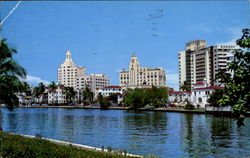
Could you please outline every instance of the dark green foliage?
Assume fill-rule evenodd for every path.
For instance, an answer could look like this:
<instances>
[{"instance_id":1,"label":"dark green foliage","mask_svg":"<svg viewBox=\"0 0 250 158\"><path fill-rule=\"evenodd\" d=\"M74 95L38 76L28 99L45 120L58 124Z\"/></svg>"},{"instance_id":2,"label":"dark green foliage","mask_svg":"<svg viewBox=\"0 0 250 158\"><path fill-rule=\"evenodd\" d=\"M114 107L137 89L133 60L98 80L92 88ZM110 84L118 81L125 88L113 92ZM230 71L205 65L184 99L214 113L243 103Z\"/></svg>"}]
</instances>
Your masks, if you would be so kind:
<instances>
[{"instance_id":1,"label":"dark green foliage","mask_svg":"<svg viewBox=\"0 0 250 158\"><path fill-rule=\"evenodd\" d=\"M185 105L185 109L188 110L194 110L194 105L190 103L189 103Z\"/></svg>"},{"instance_id":2,"label":"dark green foliage","mask_svg":"<svg viewBox=\"0 0 250 158\"><path fill-rule=\"evenodd\" d=\"M49 91L51 91L54 95L55 93L57 88L58 88L57 84L53 81L47 86L49 87ZM54 98L53 96L52 103L53 105L54 103Z\"/></svg>"},{"instance_id":3,"label":"dark green foliage","mask_svg":"<svg viewBox=\"0 0 250 158\"><path fill-rule=\"evenodd\" d=\"M17 51L11 48L10 49L6 43L5 44L6 40L1 40L0 38L0 103L3 103L7 105L7 107L11 108L18 105L18 99L16 95L17 91L18 93L22 84L18 77L22 78L26 78L26 73L25 69L20 66L13 58L13 55L17 53Z\"/></svg>"},{"instance_id":4,"label":"dark green foliage","mask_svg":"<svg viewBox=\"0 0 250 158\"><path fill-rule=\"evenodd\" d=\"M136 109L141 108L147 104L145 104L146 102L146 93L144 89L135 88L134 90L128 90L127 94L125 96L124 101L125 105L129 106L133 109Z\"/></svg>"},{"instance_id":5,"label":"dark green foliage","mask_svg":"<svg viewBox=\"0 0 250 158\"><path fill-rule=\"evenodd\" d=\"M44 99L45 86L44 83L40 82L37 87L35 87L33 91L33 95L35 98L39 98L39 101L41 101L41 102L38 103L42 104L43 100L42 102L43 98ZM40 98L42 98L42 100L41 99Z\"/></svg>"},{"instance_id":6,"label":"dark green foliage","mask_svg":"<svg viewBox=\"0 0 250 158\"><path fill-rule=\"evenodd\" d=\"M117 155L101 152L97 152L89 150L82 150L74 148L74 147L59 145L52 143L46 140L40 139L31 139L16 135L12 135L7 133L0 132L0 157L17 158L125 158L126 156Z\"/></svg>"},{"instance_id":7,"label":"dark green foliage","mask_svg":"<svg viewBox=\"0 0 250 158\"><path fill-rule=\"evenodd\" d=\"M73 87L64 87L64 91L63 91L66 97L66 103L72 103L74 98L76 94L76 92L75 92Z\"/></svg>"},{"instance_id":8,"label":"dark green foliage","mask_svg":"<svg viewBox=\"0 0 250 158\"><path fill-rule=\"evenodd\" d=\"M83 94L83 100L84 104L88 104L93 102L94 96L94 92L92 92L90 88L87 86L86 87L83 91L82 96Z\"/></svg>"},{"instance_id":9,"label":"dark green foliage","mask_svg":"<svg viewBox=\"0 0 250 158\"><path fill-rule=\"evenodd\" d=\"M239 126L242 125L244 120L247 113L250 109L250 79L250 54L249 50L250 46L250 29L244 29L242 38L236 41L237 45L238 45L242 48L239 50L234 51L235 60L233 62L229 63L227 71L229 71L233 72L232 75L223 71L219 73L218 78L225 83L225 92L222 98L218 103L222 106L228 106L228 105L233 107L233 111L238 120L237 122Z\"/></svg>"},{"instance_id":10,"label":"dark green foliage","mask_svg":"<svg viewBox=\"0 0 250 158\"><path fill-rule=\"evenodd\" d=\"M162 87L158 88L154 86L153 85L152 89L148 89L146 90L137 88L133 90L129 90L125 96L124 101L124 103L134 109L141 108L147 105L151 105L155 107L159 107L165 105L166 102L168 97L166 88Z\"/></svg>"},{"instance_id":11,"label":"dark green foliage","mask_svg":"<svg viewBox=\"0 0 250 158\"><path fill-rule=\"evenodd\" d=\"M225 91L221 89L217 89L212 93L211 93L208 100L207 101L211 106L218 107L220 106L219 101L221 99L222 99L224 92Z\"/></svg>"},{"instance_id":12,"label":"dark green foliage","mask_svg":"<svg viewBox=\"0 0 250 158\"><path fill-rule=\"evenodd\" d=\"M179 87L180 90L185 91L191 91L191 83L190 85L187 81L183 81L185 82Z\"/></svg>"},{"instance_id":13,"label":"dark green foliage","mask_svg":"<svg viewBox=\"0 0 250 158\"><path fill-rule=\"evenodd\" d=\"M98 95L97 101L98 99L98 103L100 104L101 109L106 109L111 105L109 101L108 97L103 97L100 92Z\"/></svg>"},{"instance_id":14,"label":"dark green foliage","mask_svg":"<svg viewBox=\"0 0 250 158\"><path fill-rule=\"evenodd\" d=\"M118 102L117 98L117 94L112 94L107 98L114 103L117 103Z\"/></svg>"},{"instance_id":15,"label":"dark green foliage","mask_svg":"<svg viewBox=\"0 0 250 158\"><path fill-rule=\"evenodd\" d=\"M48 87L53 91L55 91L56 90L58 86L57 85L53 80L49 85Z\"/></svg>"}]
</instances>

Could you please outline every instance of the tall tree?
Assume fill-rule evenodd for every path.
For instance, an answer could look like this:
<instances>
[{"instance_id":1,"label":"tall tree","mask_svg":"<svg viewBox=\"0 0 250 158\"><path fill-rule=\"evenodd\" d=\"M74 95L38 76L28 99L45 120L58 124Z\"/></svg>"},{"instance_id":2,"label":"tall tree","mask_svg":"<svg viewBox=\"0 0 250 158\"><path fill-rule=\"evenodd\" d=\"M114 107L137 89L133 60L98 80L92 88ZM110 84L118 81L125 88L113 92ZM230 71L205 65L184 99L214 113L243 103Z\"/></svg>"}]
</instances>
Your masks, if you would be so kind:
<instances>
[{"instance_id":1,"label":"tall tree","mask_svg":"<svg viewBox=\"0 0 250 158\"><path fill-rule=\"evenodd\" d=\"M5 104L8 106L7 107L11 108L18 105L18 99L16 95L18 91L21 84L21 82L18 78L24 78L26 77L26 73L25 69L21 66L14 60L13 55L17 53L17 51L16 50L11 48L6 44L6 40L4 40L6 39L0 40L0 102Z\"/></svg>"},{"instance_id":2,"label":"tall tree","mask_svg":"<svg viewBox=\"0 0 250 158\"><path fill-rule=\"evenodd\" d=\"M83 91L82 95L84 103L84 104L88 104L93 102L94 96L94 94L88 86L86 86L86 87Z\"/></svg>"},{"instance_id":3,"label":"tall tree","mask_svg":"<svg viewBox=\"0 0 250 158\"><path fill-rule=\"evenodd\" d=\"M135 88L134 90L127 90L129 91L125 94L124 101L125 105L129 106L133 109L137 109L142 107L145 106L145 102L146 98L145 91L144 89Z\"/></svg>"},{"instance_id":4,"label":"tall tree","mask_svg":"<svg viewBox=\"0 0 250 158\"><path fill-rule=\"evenodd\" d=\"M224 92L224 90L222 89L217 89L212 93L210 94L208 100L207 101L211 106L215 107L219 107L220 106L219 101L221 99L222 99Z\"/></svg>"},{"instance_id":5,"label":"tall tree","mask_svg":"<svg viewBox=\"0 0 250 158\"><path fill-rule=\"evenodd\" d=\"M14 49L10 48L6 43L6 39L0 39L0 103L6 104L8 108L11 109L15 106L18 106L19 102L17 95L16 95L20 88L21 82L18 78L24 78L26 77L26 73L25 69L21 66L14 60L13 55L17 53L18 52ZM2 131L2 119L1 115L2 113L0 108L0 131Z\"/></svg>"},{"instance_id":6,"label":"tall tree","mask_svg":"<svg viewBox=\"0 0 250 158\"><path fill-rule=\"evenodd\" d=\"M54 104L54 98L56 90L58 86L57 85L53 80L49 85L48 88L49 86L49 90L52 94L53 95L52 100L52 104Z\"/></svg>"},{"instance_id":7,"label":"tall tree","mask_svg":"<svg viewBox=\"0 0 250 158\"><path fill-rule=\"evenodd\" d=\"M39 104L42 104L44 99L46 98L44 98L45 94L44 96L45 88L45 87L44 83L40 82L37 87L34 88L33 94L34 96L37 100Z\"/></svg>"},{"instance_id":8,"label":"tall tree","mask_svg":"<svg viewBox=\"0 0 250 158\"><path fill-rule=\"evenodd\" d=\"M185 91L190 91L191 89L191 84L190 84L186 81L184 81L183 84L180 85L179 89Z\"/></svg>"},{"instance_id":9,"label":"tall tree","mask_svg":"<svg viewBox=\"0 0 250 158\"><path fill-rule=\"evenodd\" d=\"M98 103L100 104L100 108L102 109L106 109L111 105L109 100L108 97L103 97L101 93L99 93L97 99Z\"/></svg>"},{"instance_id":10,"label":"tall tree","mask_svg":"<svg viewBox=\"0 0 250 158\"><path fill-rule=\"evenodd\" d=\"M26 104L26 100L27 98L25 97L30 96L31 96L31 90L30 85L26 82L21 82L18 88L18 93L21 98L22 96L23 104Z\"/></svg>"},{"instance_id":11,"label":"tall tree","mask_svg":"<svg viewBox=\"0 0 250 158\"><path fill-rule=\"evenodd\" d=\"M75 98L76 93L77 92L75 92L73 87L64 87L64 93L66 97L66 103L72 103L73 101L74 96Z\"/></svg>"},{"instance_id":12,"label":"tall tree","mask_svg":"<svg viewBox=\"0 0 250 158\"><path fill-rule=\"evenodd\" d=\"M219 102L220 105L223 106L229 105L233 107L233 111L235 115L237 118L237 122L239 126L244 124L243 122L247 114L248 113L246 112L250 110L250 80L249 82L250 74L250 50L249 52L250 46L250 29L243 29L243 34L241 38L235 42L242 48L234 51L234 56L235 60L230 63L229 63L227 71L232 72L222 76L226 77L224 76L231 76L229 77L223 78L219 76L220 79L225 82L225 92L222 98Z\"/></svg>"}]
</instances>

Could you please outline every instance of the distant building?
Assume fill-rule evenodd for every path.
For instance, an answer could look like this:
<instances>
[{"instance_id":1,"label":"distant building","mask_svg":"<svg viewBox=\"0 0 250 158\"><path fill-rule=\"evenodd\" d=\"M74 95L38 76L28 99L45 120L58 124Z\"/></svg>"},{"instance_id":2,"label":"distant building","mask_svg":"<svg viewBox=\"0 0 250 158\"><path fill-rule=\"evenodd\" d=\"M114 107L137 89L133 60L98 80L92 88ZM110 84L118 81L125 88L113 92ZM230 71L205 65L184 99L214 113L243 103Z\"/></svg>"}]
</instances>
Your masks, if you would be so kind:
<instances>
[{"instance_id":1,"label":"distant building","mask_svg":"<svg viewBox=\"0 0 250 158\"><path fill-rule=\"evenodd\" d=\"M210 94L214 92L214 90L219 89L224 89L223 87L217 86L207 86L209 85L205 82L199 82L195 84L194 83L194 87L192 91L191 100L192 98L192 103L197 106L198 104L200 108L205 108L208 103L207 102L208 99Z\"/></svg>"},{"instance_id":2,"label":"distant building","mask_svg":"<svg viewBox=\"0 0 250 158\"><path fill-rule=\"evenodd\" d=\"M191 104L191 91L169 91L168 93L169 97L169 101L170 103L174 103L178 105L184 105L188 103L189 101Z\"/></svg>"},{"instance_id":3,"label":"distant building","mask_svg":"<svg viewBox=\"0 0 250 158\"><path fill-rule=\"evenodd\" d=\"M64 86L60 85L61 86L58 86L56 90L48 89L48 104L61 104L66 103L66 97L64 93L63 94Z\"/></svg>"},{"instance_id":4,"label":"distant building","mask_svg":"<svg viewBox=\"0 0 250 158\"><path fill-rule=\"evenodd\" d=\"M76 84L76 88L79 89L83 89L87 87L85 86L87 86L93 90L99 89L110 85L110 80L108 76L104 74L90 74L89 76L85 76L79 77L75 80L77 80Z\"/></svg>"},{"instance_id":5,"label":"distant building","mask_svg":"<svg viewBox=\"0 0 250 158\"><path fill-rule=\"evenodd\" d=\"M65 86L76 87L76 80L77 78L85 76L86 70L84 67L78 66L75 65L71 57L71 52L68 50L66 53L66 58L64 62L58 69L58 83L63 85Z\"/></svg>"},{"instance_id":6,"label":"distant building","mask_svg":"<svg viewBox=\"0 0 250 158\"><path fill-rule=\"evenodd\" d=\"M120 86L106 86L108 87L104 87L98 90L98 94L99 92L102 96L107 97L113 95L111 94L116 94L117 96L118 105L120 102L121 104L122 99L123 101L123 96L124 88Z\"/></svg>"},{"instance_id":7,"label":"distant building","mask_svg":"<svg viewBox=\"0 0 250 158\"><path fill-rule=\"evenodd\" d=\"M134 88L138 87L140 88L144 86L151 86L153 85L158 87L163 86L165 86L166 80L166 74L164 69L162 68L154 68L140 67L139 62L134 53L133 56L131 58L129 66L129 70L123 70L121 71L119 77L121 87L122 86L130 87Z\"/></svg>"},{"instance_id":8,"label":"distant building","mask_svg":"<svg viewBox=\"0 0 250 158\"><path fill-rule=\"evenodd\" d=\"M72 52L68 51L66 53L66 58L64 62L58 69L58 83L62 85L67 86L73 87L76 91L82 91L87 86L93 90L95 90L110 85L110 80L108 76L104 74L94 74L86 75L86 68L80 66L76 66L73 61L71 57L71 53Z\"/></svg>"},{"instance_id":9,"label":"distant building","mask_svg":"<svg viewBox=\"0 0 250 158\"><path fill-rule=\"evenodd\" d=\"M186 46L186 50L184 51L180 51L178 52L179 56L179 85L183 84L184 81L188 81L187 82L193 89L193 85L197 82L202 82L205 80L209 85L214 86L218 86L222 84L217 81L215 81L216 74L218 73L220 69L226 69L227 67L227 63L233 60L234 58L232 52L237 49L235 46L226 45L222 45L206 47L206 41L204 40L195 40L197 41L192 41L187 43Z\"/></svg>"}]
</instances>

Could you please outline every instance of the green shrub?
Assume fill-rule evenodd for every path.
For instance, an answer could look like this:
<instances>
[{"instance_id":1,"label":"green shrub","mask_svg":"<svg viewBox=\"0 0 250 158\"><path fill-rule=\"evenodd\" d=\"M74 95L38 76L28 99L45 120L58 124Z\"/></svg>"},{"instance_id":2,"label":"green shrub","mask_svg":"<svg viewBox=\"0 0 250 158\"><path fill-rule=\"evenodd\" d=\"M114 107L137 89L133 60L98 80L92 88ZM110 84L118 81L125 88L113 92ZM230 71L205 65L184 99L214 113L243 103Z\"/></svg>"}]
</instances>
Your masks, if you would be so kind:
<instances>
[{"instance_id":1,"label":"green shrub","mask_svg":"<svg viewBox=\"0 0 250 158\"><path fill-rule=\"evenodd\" d=\"M190 103L189 103L185 105L185 109L188 110L194 110L194 105Z\"/></svg>"}]
</instances>

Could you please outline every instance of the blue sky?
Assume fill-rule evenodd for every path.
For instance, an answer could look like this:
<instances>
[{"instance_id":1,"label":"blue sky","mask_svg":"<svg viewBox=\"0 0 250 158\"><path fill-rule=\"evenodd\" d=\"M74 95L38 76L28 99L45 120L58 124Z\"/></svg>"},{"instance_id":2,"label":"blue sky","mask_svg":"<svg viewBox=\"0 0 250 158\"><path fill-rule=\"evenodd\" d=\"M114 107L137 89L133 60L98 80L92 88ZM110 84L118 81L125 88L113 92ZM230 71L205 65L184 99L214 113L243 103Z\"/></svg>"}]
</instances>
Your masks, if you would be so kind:
<instances>
[{"instance_id":1,"label":"blue sky","mask_svg":"<svg viewBox=\"0 0 250 158\"><path fill-rule=\"evenodd\" d=\"M27 81L33 84L42 81L57 81L57 69L64 61L66 50L71 50L73 59L76 64L87 68L87 74L94 73L103 73L108 75L111 79L111 84L115 85L119 84L119 71L124 68L127 70L131 55L135 52L138 57L141 66L150 67L163 67L167 73L167 85L176 88L178 87L178 51L185 49L185 43L192 40L202 39L207 40L207 45L225 44L231 44L241 36L241 29L249 27L250 21L250 6L248 1L160 1L127 1L123 2L113 1L100 1L90 2L82 1L73 2L67 1L61 2L37 1L31 2L25 1L20 3L13 13L8 17L1 27L1 37L7 38L9 43L13 48L17 49L18 53L15 58L21 65L27 69L28 74ZM1 18L2 20L17 3L17 2L0 2Z\"/></svg>"}]
</instances>

